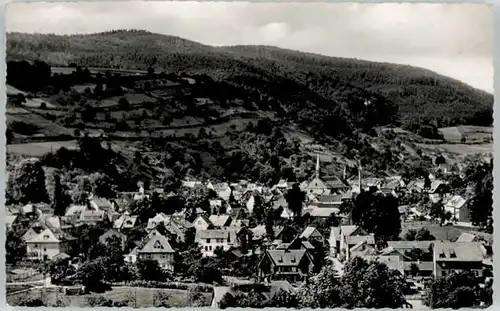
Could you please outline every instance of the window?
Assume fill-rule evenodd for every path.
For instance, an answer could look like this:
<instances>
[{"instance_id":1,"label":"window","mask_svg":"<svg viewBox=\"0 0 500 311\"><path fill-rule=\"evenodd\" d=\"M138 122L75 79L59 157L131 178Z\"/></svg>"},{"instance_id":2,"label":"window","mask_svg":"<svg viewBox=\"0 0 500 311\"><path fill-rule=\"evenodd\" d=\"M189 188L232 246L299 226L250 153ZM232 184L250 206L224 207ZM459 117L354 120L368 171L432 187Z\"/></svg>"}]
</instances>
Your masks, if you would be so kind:
<instances>
[{"instance_id":1,"label":"window","mask_svg":"<svg viewBox=\"0 0 500 311\"><path fill-rule=\"evenodd\" d=\"M205 246L205 251L208 251L208 246Z\"/></svg>"},{"instance_id":2,"label":"window","mask_svg":"<svg viewBox=\"0 0 500 311\"><path fill-rule=\"evenodd\" d=\"M44 252L47 252L47 248L44 248Z\"/></svg>"},{"instance_id":3,"label":"window","mask_svg":"<svg viewBox=\"0 0 500 311\"><path fill-rule=\"evenodd\" d=\"M206 238L208 244L209 243L211 242L211 239L208 238L207 240Z\"/></svg>"},{"instance_id":4,"label":"window","mask_svg":"<svg viewBox=\"0 0 500 311\"><path fill-rule=\"evenodd\" d=\"M212 251L212 246L209 246L209 250Z\"/></svg>"}]
</instances>

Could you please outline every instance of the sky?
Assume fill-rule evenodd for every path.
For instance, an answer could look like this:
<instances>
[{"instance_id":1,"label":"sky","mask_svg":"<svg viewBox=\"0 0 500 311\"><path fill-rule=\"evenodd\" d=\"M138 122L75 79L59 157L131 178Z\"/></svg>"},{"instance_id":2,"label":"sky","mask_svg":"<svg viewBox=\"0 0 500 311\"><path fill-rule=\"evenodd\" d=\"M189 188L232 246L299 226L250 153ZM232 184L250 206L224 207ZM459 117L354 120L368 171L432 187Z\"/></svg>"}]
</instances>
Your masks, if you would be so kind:
<instances>
[{"instance_id":1,"label":"sky","mask_svg":"<svg viewBox=\"0 0 500 311\"><path fill-rule=\"evenodd\" d=\"M173 35L210 45L262 44L332 56L354 58L411 65L426 68L462 81L474 87L493 92L493 45L494 17L492 7L482 4L400 4L396 3L376 4L332 3L261 3L239 2L172 2L120 1L100 2L54 2L14 3L8 4L6 18L6 31L13 32L70 34L77 33L91 33L117 29L142 29L157 33Z\"/></svg>"}]
</instances>

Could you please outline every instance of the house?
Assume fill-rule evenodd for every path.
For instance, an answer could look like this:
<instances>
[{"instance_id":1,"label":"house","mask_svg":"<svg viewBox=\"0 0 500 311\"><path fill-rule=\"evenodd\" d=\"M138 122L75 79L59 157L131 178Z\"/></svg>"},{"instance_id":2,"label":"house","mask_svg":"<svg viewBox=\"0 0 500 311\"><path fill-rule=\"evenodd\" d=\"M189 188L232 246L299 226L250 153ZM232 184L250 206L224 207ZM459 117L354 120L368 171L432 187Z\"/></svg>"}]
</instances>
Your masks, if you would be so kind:
<instances>
[{"instance_id":1,"label":"house","mask_svg":"<svg viewBox=\"0 0 500 311\"><path fill-rule=\"evenodd\" d=\"M297 235L298 233L296 229L291 226L288 225L281 227L282 226L276 227L274 236L275 240L278 240L284 243L289 243L293 241Z\"/></svg>"},{"instance_id":2,"label":"house","mask_svg":"<svg viewBox=\"0 0 500 311\"><path fill-rule=\"evenodd\" d=\"M182 186L188 188L194 188L199 186L203 187L203 183L199 181L195 181L185 180L182 182Z\"/></svg>"},{"instance_id":3,"label":"house","mask_svg":"<svg viewBox=\"0 0 500 311\"><path fill-rule=\"evenodd\" d=\"M213 225L209 218L207 216L203 215L199 215L193 222L193 227L197 230L195 231L206 230L210 228L214 226Z\"/></svg>"},{"instance_id":4,"label":"house","mask_svg":"<svg viewBox=\"0 0 500 311\"><path fill-rule=\"evenodd\" d=\"M26 247L27 251L26 255L29 260L35 260L39 261L46 260L51 260L57 255L61 253L68 253L70 250L72 245L71 244L74 238L67 234L62 231L45 228L40 232L29 237L26 241Z\"/></svg>"},{"instance_id":5,"label":"house","mask_svg":"<svg viewBox=\"0 0 500 311\"><path fill-rule=\"evenodd\" d=\"M349 249L348 256L347 260L348 260L357 256L362 257L378 255L374 244L371 244L370 241L365 240L361 240L360 242Z\"/></svg>"},{"instance_id":6,"label":"house","mask_svg":"<svg viewBox=\"0 0 500 311\"><path fill-rule=\"evenodd\" d=\"M151 230L161 223L162 223L168 219L168 216L163 213L158 213L152 218L148 219L147 230Z\"/></svg>"},{"instance_id":7,"label":"house","mask_svg":"<svg viewBox=\"0 0 500 311\"><path fill-rule=\"evenodd\" d=\"M340 212L339 208L335 207L328 207L310 206L306 207L308 208L303 209L302 214L304 215L309 214L310 217L315 218L321 218L325 219L328 218L333 215L338 215Z\"/></svg>"},{"instance_id":8,"label":"house","mask_svg":"<svg viewBox=\"0 0 500 311\"><path fill-rule=\"evenodd\" d=\"M232 219L229 215L211 215L209 218L210 222L212 223L214 227L219 228L228 227L231 225Z\"/></svg>"},{"instance_id":9,"label":"house","mask_svg":"<svg viewBox=\"0 0 500 311\"><path fill-rule=\"evenodd\" d=\"M94 196L93 195L89 202L92 207L93 208L97 210L104 211L108 211L113 209L113 205L110 201L105 198Z\"/></svg>"},{"instance_id":10,"label":"house","mask_svg":"<svg viewBox=\"0 0 500 311\"><path fill-rule=\"evenodd\" d=\"M267 237L267 233L265 225L259 225L251 229L254 241L261 240ZM280 232L283 228L284 227L276 226L274 228L273 226L274 236L277 237ZM294 235L292 239L295 237Z\"/></svg>"},{"instance_id":11,"label":"house","mask_svg":"<svg viewBox=\"0 0 500 311\"><path fill-rule=\"evenodd\" d=\"M124 256L124 261L127 263L134 264L137 262L137 258L139 247L135 247L131 252L125 255Z\"/></svg>"},{"instance_id":12,"label":"house","mask_svg":"<svg viewBox=\"0 0 500 311\"><path fill-rule=\"evenodd\" d=\"M81 213L87 210L87 206L85 205L72 205L66 210L65 215L63 218L66 222L71 223L73 224L77 222L80 217Z\"/></svg>"},{"instance_id":13,"label":"house","mask_svg":"<svg viewBox=\"0 0 500 311\"><path fill-rule=\"evenodd\" d=\"M343 202L342 197L342 195L336 194L331 194L329 195L321 195L316 197L313 201L314 203L318 204L333 205L337 205L338 208Z\"/></svg>"},{"instance_id":14,"label":"house","mask_svg":"<svg viewBox=\"0 0 500 311\"><path fill-rule=\"evenodd\" d=\"M128 230L132 229L137 225L138 221L138 216L134 215L131 215L127 212L126 212L114 221L113 228L119 230Z\"/></svg>"},{"instance_id":15,"label":"house","mask_svg":"<svg viewBox=\"0 0 500 311\"><path fill-rule=\"evenodd\" d=\"M434 243L433 252L434 262L433 260L434 269L433 273L435 277L439 277L444 276L452 271L471 271L480 277L482 276L483 262L486 256L486 251L480 242L451 242L438 242Z\"/></svg>"},{"instance_id":16,"label":"house","mask_svg":"<svg viewBox=\"0 0 500 311\"><path fill-rule=\"evenodd\" d=\"M240 228L244 227L248 227L249 223L249 220L235 219L237 220L232 221L230 227Z\"/></svg>"},{"instance_id":17,"label":"house","mask_svg":"<svg viewBox=\"0 0 500 311\"><path fill-rule=\"evenodd\" d=\"M149 239L142 248L138 249L137 254L137 258L140 260L154 260L158 262L159 266L163 269L171 271L175 270L174 269L174 254L175 252L169 243L168 239L164 236L156 232L156 233L151 235Z\"/></svg>"},{"instance_id":18,"label":"house","mask_svg":"<svg viewBox=\"0 0 500 311\"><path fill-rule=\"evenodd\" d=\"M348 261L352 258L351 253L352 250L356 251L356 250L360 251L363 250L368 247L369 248L370 246L374 248L375 244L375 240L373 235L352 235L350 236L346 236L345 238L345 242L343 250L342 248L341 250L347 261Z\"/></svg>"},{"instance_id":19,"label":"house","mask_svg":"<svg viewBox=\"0 0 500 311\"><path fill-rule=\"evenodd\" d=\"M444 206L444 208L445 212L449 212L451 213L453 218L456 222L463 223L470 223L470 215L469 210L467 204L467 200L462 197L463 196L457 195L451 198Z\"/></svg>"},{"instance_id":20,"label":"house","mask_svg":"<svg viewBox=\"0 0 500 311\"><path fill-rule=\"evenodd\" d=\"M389 269L394 270L395 270L401 273L401 275L405 275L405 267L403 261L401 261L400 257L396 256L360 256L360 257L369 262L379 262L385 264Z\"/></svg>"},{"instance_id":21,"label":"house","mask_svg":"<svg viewBox=\"0 0 500 311\"><path fill-rule=\"evenodd\" d=\"M20 217L17 215L5 215L5 222L7 230L16 230L17 226L18 228L20 224Z\"/></svg>"},{"instance_id":22,"label":"house","mask_svg":"<svg viewBox=\"0 0 500 311\"><path fill-rule=\"evenodd\" d=\"M114 229L110 229L100 236L99 237L99 242L105 245L107 245L108 241L108 239L116 238L121 242L121 246L122 252L125 248L127 239L127 236L120 232Z\"/></svg>"},{"instance_id":23,"label":"house","mask_svg":"<svg viewBox=\"0 0 500 311\"><path fill-rule=\"evenodd\" d=\"M370 244L374 244L374 239L373 235L367 235L359 226L351 225L344 225L340 227L340 246L338 252L342 255L347 257L350 249L351 248L356 245L360 242L366 240Z\"/></svg>"},{"instance_id":24,"label":"house","mask_svg":"<svg viewBox=\"0 0 500 311\"><path fill-rule=\"evenodd\" d=\"M103 224L109 222L109 218L107 218L107 215L104 211L100 210L85 210L85 211L81 213L79 219L78 218L78 223L83 224L91 224L89 225Z\"/></svg>"},{"instance_id":25,"label":"house","mask_svg":"<svg viewBox=\"0 0 500 311\"><path fill-rule=\"evenodd\" d=\"M434 244L440 241L387 241L387 243L388 247L401 252L403 254L408 251L412 249L419 249L425 252L430 251L431 251Z\"/></svg>"},{"instance_id":26,"label":"house","mask_svg":"<svg viewBox=\"0 0 500 311\"><path fill-rule=\"evenodd\" d=\"M309 226L304 229L304 231L300 234L299 238L304 240L320 242L320 243L324 244L325 240L325 239L322 234L321 234L317 228L310 226Z\"/></svg>"},{"instance_id":27,"label":"house","mask_svg":"<svg viewBox=\"0 0 500 311\"><path fill-rule=\"evenodd\" d=\"M312 251L316 248L308 241L306 241L299 238L295 238L292 242L279 244L276 248L276 249L281 250L303 250Z\"/></svg>"},{"instance_id":28,"label":"house","mask_svg":"<svg viewBox=\"0 0 500 311\"><path fill-rule=\"evenodd\" d=\"M207 257L213 256L216 249L220 249L226 251L233 247L238 246L237 229L232 228L230 229L215 229L201 230L196 232L195 241L201 246L203 255Z\"/></svg>"},{"instance_id":29,"label":"house","mask_svg":"<svg viewBox=\"0 0 500 311\"><path fill-rule=\"evenodd\" d=\"M258 273L259 279L276 280L286 280L290 282L297 282L303 280L306 275L311 272L314 267L313 257L305 250L282 250L267 250L263 258L260 262L258 268L259 269Z\"/></svg>"},{"instance_id":30,"label":"house","mask_svg":"<svg viewBox=\"0 0 500 311\"><path fill-rule=\"evenodd\" d=\"M434 265L432 261L403 261L405 274L406 275L421 277L432 277L434 268ZM417 275L412 275L414 273Z\"/></svg>"},{"instance_id":31,"label":"house","mask_svg":"<svg viewBox=\"0 0 500 311\"><path fill-rule=\"evenodd\" d=\"M228 202L231 196L232 191L228 183L219 183L215 185L215 191L220 198L227 202Z\"/></svg>"}]
</instances>

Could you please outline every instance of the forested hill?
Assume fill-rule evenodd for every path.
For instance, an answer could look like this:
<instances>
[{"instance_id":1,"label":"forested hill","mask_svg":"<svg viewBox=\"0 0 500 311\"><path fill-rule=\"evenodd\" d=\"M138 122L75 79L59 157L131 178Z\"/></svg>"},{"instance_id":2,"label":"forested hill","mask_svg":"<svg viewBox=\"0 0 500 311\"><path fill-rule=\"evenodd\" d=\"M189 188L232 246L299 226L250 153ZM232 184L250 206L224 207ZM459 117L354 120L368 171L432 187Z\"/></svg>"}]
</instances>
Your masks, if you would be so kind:
<instances>
[{"instance_id":1,"label":"forested hill","mask_svg":"<svg viewBox=\"0 0 500 311\"><path fill-rule=\"evenodd\" d=\"M431 71L408 66L331 57L265 46L247 46L213 47L176 37L151 33L144 31L125 31L119 30L104 33L66 36L12 33L7 34L7 60L42 60L53 66L79 65L85 67L105 67L145 70L152 66L156 71L183 72L191 74L205 74L217 80L224 80L238 87L257 94L264 101L278 100L282 105L285 100L289 106L302 110L313 103L326 109L328 105L347 106L355 110L352 106L369 101L381 102L397 105L397 119L384 120L379 123L392 123L409 119L425 118L436 126L449 126L459 124L492 125L493 96L486 92L475 89L459 81L439 75Z\"/></svg>"}]
</instances>

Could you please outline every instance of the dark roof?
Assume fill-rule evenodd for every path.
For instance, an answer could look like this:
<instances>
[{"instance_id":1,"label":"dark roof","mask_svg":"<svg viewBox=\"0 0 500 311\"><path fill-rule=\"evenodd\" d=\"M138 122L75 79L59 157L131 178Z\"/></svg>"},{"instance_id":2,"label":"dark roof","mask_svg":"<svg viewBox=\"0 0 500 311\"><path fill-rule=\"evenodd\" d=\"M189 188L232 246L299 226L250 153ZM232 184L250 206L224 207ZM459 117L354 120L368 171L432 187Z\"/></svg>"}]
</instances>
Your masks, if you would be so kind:
<instances>
[{"instance_id":1,"label":"dark roof","mask_svg":"<svg viewBox=\"0 0 500 311\"><path fill-rule=\"evenodd\" d=\"M305 255L306 257L306 250L268 250L267 253L270 257L276 266L297 266L300 262Z\"/></svg>"}]
</instances>

